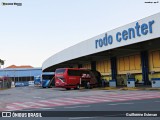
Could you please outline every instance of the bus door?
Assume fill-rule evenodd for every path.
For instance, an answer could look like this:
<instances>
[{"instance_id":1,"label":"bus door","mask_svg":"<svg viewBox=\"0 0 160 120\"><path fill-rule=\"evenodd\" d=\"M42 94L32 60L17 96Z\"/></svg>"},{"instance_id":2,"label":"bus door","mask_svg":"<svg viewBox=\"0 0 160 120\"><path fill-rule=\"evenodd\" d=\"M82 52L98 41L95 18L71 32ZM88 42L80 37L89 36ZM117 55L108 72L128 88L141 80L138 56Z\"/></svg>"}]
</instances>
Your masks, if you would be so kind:
<instances>
[{"instance_id":1,"label":"bus door","mask_svg":"<svg viewBox=\"0 0 160 120\"><path fill-rule=\"evenodd\" d=\"M53 76L53 78L49 81L48 86L48 87L52 87L55 86L55 76Z\"/></svg>"},{"instance_id":2,"label":"bus door","mask_svg":"<svg viewBox=\"0 0 160 120\"><path fill-rule=\"evenodd\" d=\"M43 73L42 76L42 87L44 88L51 87L53 86L50 86L53 81L54 81L53 76L54 78L54 73Z\"/></svg>"}]
</instances>

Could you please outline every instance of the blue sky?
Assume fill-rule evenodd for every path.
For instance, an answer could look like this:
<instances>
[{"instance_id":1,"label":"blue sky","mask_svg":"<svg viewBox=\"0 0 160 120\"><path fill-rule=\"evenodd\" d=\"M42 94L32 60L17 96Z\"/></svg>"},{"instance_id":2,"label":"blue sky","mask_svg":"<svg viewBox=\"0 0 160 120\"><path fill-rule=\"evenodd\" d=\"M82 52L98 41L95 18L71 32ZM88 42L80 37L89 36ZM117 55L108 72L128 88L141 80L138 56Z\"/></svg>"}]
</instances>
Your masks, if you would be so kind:
<instances>
[{"instance_id":1,"label":"blue sky","mask_svg":"<svg viewBox=\"0 0 160 120\"><path fill-rule=\"evenodd\" d=\"M160 12L160 1L155 0L149 0L154 2L159 2L156 4L149 4L143 3L148 0L84 0L0 0L0 3L4 2L9 3L18 2L22 3L22 6L4 6L0 5L0 59L5 60L5 67L13 64L18 65L31 65L35 67L41 67L43 62L49 57L54 54L62 50L80 42L88 39L97 35L138 20L143 18L154 14Z\"/></svg>"}]
</instances>

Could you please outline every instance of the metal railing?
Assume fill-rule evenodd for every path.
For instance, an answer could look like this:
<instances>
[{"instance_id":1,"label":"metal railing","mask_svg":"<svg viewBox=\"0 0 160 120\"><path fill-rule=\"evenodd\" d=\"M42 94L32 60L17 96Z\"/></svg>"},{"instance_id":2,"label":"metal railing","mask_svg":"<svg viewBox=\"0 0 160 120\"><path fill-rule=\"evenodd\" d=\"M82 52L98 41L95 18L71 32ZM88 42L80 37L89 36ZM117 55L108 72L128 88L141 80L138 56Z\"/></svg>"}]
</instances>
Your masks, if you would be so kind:
<instances>
[{"instance_id":1,"label":"metal railing","mask_svg":"<svg viewBox=\"0 0 160 120\"><path fill-rule=\"evenodd\" d=\"M11 86L12 80L7 77L0 77L0 87L1 89L6 88L11 88Z\"/></svg>"}]
</instances>

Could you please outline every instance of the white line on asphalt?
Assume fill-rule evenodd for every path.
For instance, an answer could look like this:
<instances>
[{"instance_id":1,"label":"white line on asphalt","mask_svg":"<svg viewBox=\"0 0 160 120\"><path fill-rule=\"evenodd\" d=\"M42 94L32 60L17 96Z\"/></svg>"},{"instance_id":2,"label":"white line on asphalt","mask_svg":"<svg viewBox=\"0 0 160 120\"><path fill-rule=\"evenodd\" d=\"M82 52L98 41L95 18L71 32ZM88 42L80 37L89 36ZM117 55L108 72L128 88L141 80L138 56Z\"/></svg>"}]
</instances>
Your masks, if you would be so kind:
<instances>
[{"instance_id":1,"label":"white line on asphalt","mask_svg":"<svg viewBox=\"0 0 160 120\"><path fill-rule=\"evenodd\" d=\"M19 110L19 109L12 106L8 106L5 108L9 109L5 111L12 111Z\"/></svg>"},{"instance_id":2,"label":"white line on asphalt","mask_svg":"<svg viewBox=\"0 0 160 120\"><path fill-rule=\"evenodd\" d=\"M26 107L24 108L29 107L30 107L30 106L18 103L14 103L12 104L17 105L21 107Z\"/></svg>"},{"instance_id":3,"label":"white line on asphalt","mask_svg":"<svg viewBox=\"0 0 160 120\"><path fill-rule=\"evenodd\" d=\"M55 105L65 105L63 103L59 103L51 101L43 100L39 101L40 102L47 103Z\"/></svg>"},{"instance_id":4,"label":"white line on asphalt","mask_svg":"<svg viewBox=\"0 0 160 120\"><path fill-rule=\"evenodd\" d=\"M10 109L8 110L4 110L7 111L14 111L19 109L12 109L14 110Z\"/></svg>"},{"instance_id":5,"label":"white line on asphalt","mask_svg":"<svg viewBox=\"0 0 160 120\"><path fill-rule=\"evenodd\" d=\"M105 97L98 97L94 96L90 96L87 98L84 99L90 100L91 99L92 100L101 101L104 102L102 101L107 102L113 101L112 100L104 98Z\"/></svg>"},{"instance_id":6,"label":"white line on asphalt","mask_svg":"<svg viewBox=\"0 0 160 120\"><path fill-rule=\"evenodd\" d=\"M72 101L76 100L74 101L86 102L93 103L91 102L95 103L97 101L87 100L76 98L63 98L69 100L74 100Z\"/></svg>"},{"instance_id":7,"label":"white line on asphalt","mask_svg":"<svg viewBox=\"0 0 160 120\"><path fill-rule=\"evenodd\" d=\"M80 102L70 101L68 101L64 100L66 101L59 99L54 99L51 101L56 102L62 102L75 104L80 104Z\"/></svg>"},{"instance_id":8,"label":"white line on asphalt","mask_svg":"<svg viewBox=\"0 0 160 120\"><path fill-rule=\"evenodd\" d=\"M76 97L81 100L81 99L89 101L95 101L95 102L99 101L103 101L108 102L112 100L106 100L99 99L97 98L98 99L94 98L87 97L89 98L83 97Z\"/></svg>"},{"instance_id":9,"label":"white line on asphalt","mask_svg":"<svg viewBox=\"0 0 160 120\"><path fill-rule=\"evenodd\" d=\"M5 108L10 109L15 109L15 107L13 106L8 106Z\"/></svg>"},{"instance_id":10,"label":"white line on asphalt","mask_svg":"<svg viewBox=\"0 0 160 120\"><path fill-rule=\"evenodd\" d=\"M35 98L42 98L40 97L32 97Z\"/></svg>"},{"instance_id":11,"label":"white line on asphalt","mask_svg":"<svg viewBox=\"0 0 160 120\"><path fill-rule=\"evenodd\" d=\"M95 117L75 117L71 118L68 118L72 120L77 119L88 119L97 118Z\"/></svg>"},{"instance_id":12,"label":"white line on asphalt","mask_svg":"<svg viewBox=\"0 0 160 120\"><path fill-rule=\"evenodd\" d=\"M56 109L54 108L39 108L45 110L52 109Z\"/></svg>"},{"instance_id":13,"label":"white line on asphalt","mask_svg":"<svg viewBox=\"0 0 160 120\"><path fill-rule=\"evenodd\" d=\"M75 108L86 107L90 107L90 105L86 105L88 106L78 106L66 107L63 108Z\"/></svg>"},{"instance_id":14,"label":"white line on asphalt","mask_svg":"<svg viewBox=\"0 0 160 120\"><path fill-rule=\"evenodd\" d=\"M26 102L23 104L31 106L35 106L35 105L44 107L48 105L46 105L42 104L33 102Z\"/></svg>"},{"instance_id":15,"label":"white line on asphalt","mask_svg":"<svg viewBox=\"0 0 160 120\"><path fill-rule=\"evenodd\" d=\"M108 98L106 99L111 101L114 100L122 100L122 101L127 99L116 98L118 97L111 97L113 98Z\"/></svg>"},{"instance_id":16,"label":"white line on asphalt","mask_svg":"<svg viewBox=\"0 0 160 120\"><path fill-rule=\"evenodd\" d=\"M116 103L114 104L107 104L110 105L120 105L123 104L121 105L125 104L123 105L128 104L126 105L131 104L135 104L133 103Z\"/></svg>"}]
</instances>

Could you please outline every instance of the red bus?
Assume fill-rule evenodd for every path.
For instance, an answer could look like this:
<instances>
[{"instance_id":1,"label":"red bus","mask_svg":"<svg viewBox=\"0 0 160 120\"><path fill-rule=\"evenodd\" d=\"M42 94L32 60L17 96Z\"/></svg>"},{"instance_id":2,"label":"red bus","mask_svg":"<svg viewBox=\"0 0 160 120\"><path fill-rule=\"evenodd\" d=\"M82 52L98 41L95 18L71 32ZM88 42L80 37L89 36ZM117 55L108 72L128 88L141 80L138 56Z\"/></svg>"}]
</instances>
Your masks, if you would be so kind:
<instances>
[{"instance_id":1,"label":"red bus","mask_svg":"<svg viewBox=\"0 0 160 120\"><path fill-rule=\"evenodd\" d=\"M85 88L89 87L88 88L96 87L98 83L98 80L96 79L101 79L96 76L100 74L98 71L92 71L87 69L77 68L58 68L60 69L56 69L55 74L55 86L57 87L66 88L68 90L72 89L70 88L79 89L81 87L87 87Z\"/></svg>"}]
</instances>

